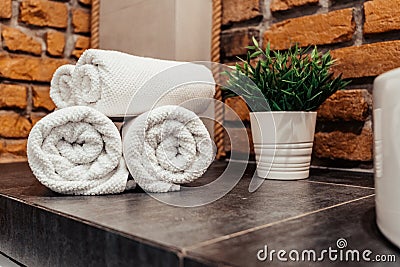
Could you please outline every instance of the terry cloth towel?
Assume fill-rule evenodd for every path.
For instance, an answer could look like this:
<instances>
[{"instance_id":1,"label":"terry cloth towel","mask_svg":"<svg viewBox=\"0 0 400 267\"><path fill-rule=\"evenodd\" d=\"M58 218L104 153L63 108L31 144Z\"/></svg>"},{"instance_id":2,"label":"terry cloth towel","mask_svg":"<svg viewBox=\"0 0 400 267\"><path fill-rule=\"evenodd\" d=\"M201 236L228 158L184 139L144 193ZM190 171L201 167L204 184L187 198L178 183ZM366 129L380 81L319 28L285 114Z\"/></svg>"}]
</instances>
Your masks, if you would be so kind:
<instances>
[{"instance_id":1,"label":"terry cloth towel","mask_svg":"<svg viewBox=\"0 0 400 267\"><path fill-rule=\"evenodd\" d=\"M72 74L72 79L67 89L59 89L57 82L53 82L51 88L51 96L57 107L62 108L73 105L83 105L92 107L111 117L130 115L138 115L150 110L155 106L170 105L178 105L188 100L196 98L213 98L215 91L215 83L211 71L206 67L199 64L162 60L135 56L116 51L87 49L79 59ZM64 71L56 71L53 77L54 81L59 80ZM208 107L201 107L200 113Z\"/></svg>"},{"instance_id":2,"label":"terry cloth towel","mask_svg":"<svg viewBox=\"0 0 400 267\"><path fill-rule=\"evenodd\" d=\"M188 183L193 181L202 176L212 162L214 155L212 141L206 128L198 116L193 112L181 107L168 105L151 110L128 122L122 128L124 157L130 172L135 181L146 191L151 192L161 192L176 191L180 190L180 184Z\"/></svg>"},{"instance_id":3,"label":"terry cloth towel","mask_svg":"<svg viewBox=\"0 0 400 267\"><path fill-rule=\"evenodd\" d=\"M37 179L45 186L58 193L78 195L94 195L118 193L133 187L132 183L128 183L128 171L122 157L122 143L120 134L115 125L105 115L94 109L82 106L76 106L55 111L37 122L32 129L28 138L27 151L29 165Z\"/></svg>"},{"instance_id":4,"label":"terry cloth towel","mask_svg":"<svg viewBox=\"0 0 400 267\"><path fill-rule=\"evenodd\" d=\"M59 103L58 107L63 108L74 104L71 97L71 84L72 74L75 68L75 65L68 64L60 67L55 72L51 81L51 86L52 90L50 90L50 95L54 102Z\"/></svg>"}]
</instances>

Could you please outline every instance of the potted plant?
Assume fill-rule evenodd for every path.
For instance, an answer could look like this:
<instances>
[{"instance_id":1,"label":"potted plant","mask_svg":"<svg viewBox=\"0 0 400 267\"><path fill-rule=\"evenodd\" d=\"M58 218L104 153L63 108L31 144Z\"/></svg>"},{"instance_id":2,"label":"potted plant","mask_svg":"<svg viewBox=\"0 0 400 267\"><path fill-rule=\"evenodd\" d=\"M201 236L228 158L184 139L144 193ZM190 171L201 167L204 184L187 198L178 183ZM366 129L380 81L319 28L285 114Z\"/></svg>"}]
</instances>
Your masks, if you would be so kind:
<instances>
[{"instance_id":1,"label":"potted plant","mask_svg":"<svg viewBox=\"0 0 400 267\"><path fill-rule=\"evenodd\" d=\"M224 98L236 96L241 96L249 106L251 127L257 164L257 175L263 178L291 180L308 178L309 172L316 120L316 109L332 94L348 85L349 81L344 81L340 75L336 78L329 69L334 63L329 51L325 53L319 54L316 47L301 48L297 44L285 51L272 51L268 43L264 51L253 37L253 46L248 46L247 58L238 63L229 71L223 73L228 76L226 84L222 89Z\"/></svg>"}]
</instances>

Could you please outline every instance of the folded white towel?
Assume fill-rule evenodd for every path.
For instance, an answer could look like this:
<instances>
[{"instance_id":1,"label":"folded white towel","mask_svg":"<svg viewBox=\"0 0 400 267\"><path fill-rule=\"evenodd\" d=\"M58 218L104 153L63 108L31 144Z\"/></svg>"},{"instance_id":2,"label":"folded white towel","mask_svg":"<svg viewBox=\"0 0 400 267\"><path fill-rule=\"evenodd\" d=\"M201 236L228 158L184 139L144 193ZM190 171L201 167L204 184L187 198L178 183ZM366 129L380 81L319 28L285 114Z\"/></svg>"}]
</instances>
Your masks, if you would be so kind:
<instances>
[{"instance_id":1,"label":"folded white towel","mask_svg":"<svg viewBox=\"0 0 400 267\"><path fill-rule=\"evenodd\" d=\"M155 106L170 105L178 105L188 100L196 98L213 98L215 92L214 81L211 71L203 65L181 62L163 60L134 56L120 52L94 49L90 49L85 51L78 61L72 75L72 79L69 85L69 89L58 89L58 82L52 82L51 91L51 97L56 105L61 108L73 105L85 105L95 108L108 116L139 115L149 110ZM64 71L54 73L53 80L57 81ZM199 114L208 107L199 105Z\"/></svg>"},{"instance_id":2,"label":"folded white towel","mask_svg":"<svg viewBox=\"0 0 400 267\"><path fill-rule=\"evenodd\" d=\"M69 106L73 106L74 102L72 100L72 96L73 92L72 91L73 87L71 87L72 74L76 66L69 64L60 67L56 70L51 81L51 86L50 95L53 100L53 102L57 103L57 108L64 108Z\"/></svg>"},{"instance_id":3,"label":"folded white towel","mask_svg":"<svg viewBox=\"0 0 400 267\"><path fill-rule=\"evenodd\" d=\"M212 162L214 155L212 141L204 125L198 116L193 112L181 107L168 105L151 110L128 122L123 127L123 145L124 157L131 175L140 186L145 190L149 192L164 192L181 190L179 184L189 183L202 176Z\"/></svg>"},{"instance_id":4,"label":"folded white towel","mask_svg":"<svg viewBox=\"0 0 400 267\"><path fill-rule=\"evenodd\" d=\"M29 135L27 149L28 161L33 173L41 183L56 192L65 194L84 195L92 195L118 193L132 187L132 183L127 183L128 177L128 171L122 157L122 144L119 132L114 124L103 114L91 108L82 106L77 106L58 110L48 115L35 124Z\"/></svg>"}]
</instances>

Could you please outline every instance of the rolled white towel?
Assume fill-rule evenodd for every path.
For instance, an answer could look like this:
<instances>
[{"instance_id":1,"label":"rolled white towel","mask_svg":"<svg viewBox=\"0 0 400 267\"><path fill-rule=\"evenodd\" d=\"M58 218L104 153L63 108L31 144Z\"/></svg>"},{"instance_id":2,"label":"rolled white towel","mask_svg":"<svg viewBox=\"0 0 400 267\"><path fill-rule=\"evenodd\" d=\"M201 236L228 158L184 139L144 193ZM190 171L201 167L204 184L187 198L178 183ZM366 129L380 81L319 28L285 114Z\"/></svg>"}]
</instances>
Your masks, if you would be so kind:
<instances>
[{"instance_id":1,"label":"rolled white towel","mask_svg":"<svg viewBox=\"0 0 400 267\"><path fill-rule=\"evenodd\" d=\"M68 93L63 93L57 88L56 83L51 88L53 100L58 107L62 108L66 102L70 105L83 105L95 108L108 116L139 115L151 109L155 106L170 105L178 105L188 100L196 98L213 98L215 91L214 79L210 70L204 66L199 64L162 60L135 56L116 51L112 51L93 49L88 49L80 56L72 75L72 80L69 87ZM199 114L208 107L199 105ZM52 79L58 79L58 72Z\"/></svg>"},{"instance_id":2,"label":"rolled white towel","mask_svg":"<svg viewBox=\"0 0 400 267\"><path fill-rule=\"evenodd\" d=\"M91 108L82 106L76 106L58 110L48 115L35 124L29 135L27 149L28 161L33 173L42 184L56 192L65 194L82 195L93 195L118 193L132 187L132 183L128 183L128 171L122 156L122 144L120 134L115 125L103 114Z\"/></svg>"},{"instance_id":3,"label":"rolled white towel","mask_svg":"<svg viewBox=\"0 0 400 267\"><path fill-rule=\"evenodd\" d=\"M73 87L71 86L72 74L75 68L75 65L68 64L60 67L56 70L51 81L51 86L50 95L53 101L58 108L63 108L74 105L73 94Z\"/></svg>"},{"instance_id":4,"label":"rolled white towel","mask_svg":"<svg viewBox=\"0 0 400 267\"><path fill-rule=\"evenodd\" d=\"M212 141L206 128L198 116L193 112L181 107L168 105L151 110L128 122L122 128L124 157L131 175L140 186L145 190L149 192L161 192L176 191L180 190L180 184L188 183L193 181L202 176L212 162L214 155Z\"/></svg>"}]
</instances>

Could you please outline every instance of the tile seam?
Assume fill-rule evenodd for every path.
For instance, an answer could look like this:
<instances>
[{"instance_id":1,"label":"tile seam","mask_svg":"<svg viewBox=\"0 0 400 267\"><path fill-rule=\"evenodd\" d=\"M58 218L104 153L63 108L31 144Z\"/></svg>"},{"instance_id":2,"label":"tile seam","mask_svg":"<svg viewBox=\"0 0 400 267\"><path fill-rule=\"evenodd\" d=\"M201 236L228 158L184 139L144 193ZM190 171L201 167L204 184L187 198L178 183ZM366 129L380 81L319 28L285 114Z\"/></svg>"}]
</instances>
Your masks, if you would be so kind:
<instances>
[{"instance_id":1,"label":"tile seam","mask_svg":"<svg viewBox=\"0 0 400 267\"><path fill-rule=\"evenodd\" d=\"M356 185L342 184L330 182L315 181L309 180L299 180L300 182L311 183L321 184L330 185L339 186L355 188L364 189L375 190L375 188L371 187L358 186Z\"/></svg>"},{"instance_id":2,"label":"tile seam","mask_svg":"<svg viewBox=\"0 0 400 267\"><path fill-rule=\"evenodd\" d=\"M282 223L301 218L321 212L345 205L362 200L375 196L375 194L371 194L361 197L357 198L326 207L312 211L304 213L294 216L266 224L254 227L244 230L212 239L207 240L187 247L182 248L182 250L186 256L188 251L196 249L223 241L250 233L276 225Z\"/></svg>"}]
</instances>

